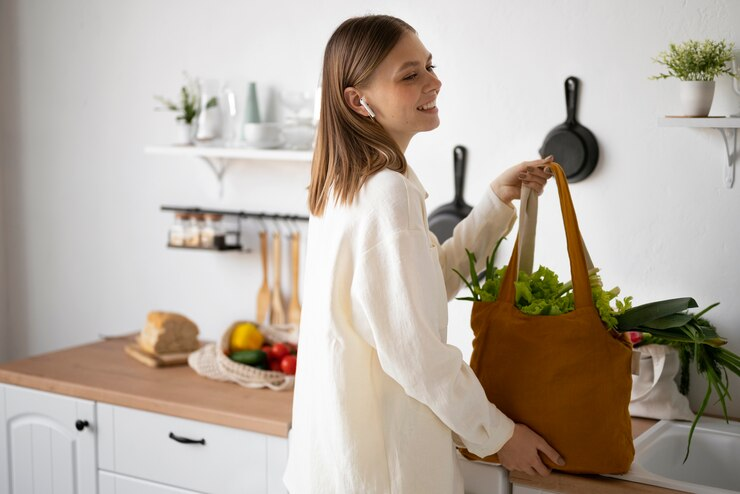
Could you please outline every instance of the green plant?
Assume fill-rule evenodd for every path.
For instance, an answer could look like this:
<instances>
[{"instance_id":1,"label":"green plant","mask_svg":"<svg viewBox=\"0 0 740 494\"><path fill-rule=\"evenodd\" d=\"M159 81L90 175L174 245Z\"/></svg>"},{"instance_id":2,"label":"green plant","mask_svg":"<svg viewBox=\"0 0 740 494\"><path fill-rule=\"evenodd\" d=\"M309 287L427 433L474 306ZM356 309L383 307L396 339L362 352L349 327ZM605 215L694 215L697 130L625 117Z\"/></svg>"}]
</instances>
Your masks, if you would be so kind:
<instances>
[{"instance_id":1,"label":"green plant","mask_svg":"<svg viewBox=\"0 0 740 494\"><path fill-rule=\"evenodd\" d=\"M673 77L683 81L712 81L722 74L727 74L733 77L738 77L726 64L733 59L733 53L734 43L728 43L724 40L714 41L707 39L702 42L690 40L680 44L670 43L668 51L662 52L653 60L667 68L667 73L661 73L656 76L652 76L651 79L663 79Z\"/></svg>"},{"instance_id":2,"label":"green plant","mask_svg":"<svg viewBox=\"0 0 740 494\"><path fill-rule=\"evenodd\" d=\"M197 83L186 74L186 84L181 87L180 93L179 104L158 95L154 98L166 107L161 109L180 112L176 119L181 120L188 124L192 124L194 120L200 112L200 94ZM206 105L206 109L213 107L217 105L217 98L211 97Z\"/></svg>"},{"instance_id":3,"label":"green plant","mask_svg":"<svg viewBox=\"0 0 740 494\"><path fill-rule=\"evenodd\" d=\"M670 346L678 350L681 363L679 382L679 391L683 394L687 394L689 389L690 365L693 360L698 375L703 376L707 383L707 389L699 409L691 426L684 462L689 455L691 441L696 425L706 409L713 391L715 391L726 421L727 417L726 399L730 399L728 371L740 377L740 357L723 347L728 341L719 335L715 327L702 316L719 304L713 304L696 314L689 313L687 309L698 307L693 298L683 298L650 303L629 310L617 317L620 331L627 331L635 348L645 344L661 344Z\"/></svg>"}]
</instances>

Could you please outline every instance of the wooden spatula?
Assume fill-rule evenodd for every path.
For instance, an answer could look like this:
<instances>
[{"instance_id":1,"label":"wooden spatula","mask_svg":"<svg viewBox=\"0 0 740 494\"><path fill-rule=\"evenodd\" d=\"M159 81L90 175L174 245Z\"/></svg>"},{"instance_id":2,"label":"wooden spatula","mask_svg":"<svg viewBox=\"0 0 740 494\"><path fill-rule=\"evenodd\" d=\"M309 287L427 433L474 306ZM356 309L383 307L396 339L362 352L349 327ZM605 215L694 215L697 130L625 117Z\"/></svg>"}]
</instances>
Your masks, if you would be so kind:
<instances>
[{"instance_id":1,"label":"wooden spatula","mask_svg":"<svg viewBox=\"0 0 740 494\"><path fill-rule=\"evenodd\" d=\"M298 299L299 285L299 259L300 237L300 233L297 231L291 235L292 259L292 292L288 310L288 322L297 325L300 323L301 311L301 307Z\"/></svg>"},{"instance_id":2,"label":"wooden spatula","mask_svg":"<svg viewBox=\"0 0 740 494\"><path fill-rule=\"evenodd\" d=\"M260 231L261 256L263 273L263 282L257 294L257 303L256 312L257 322L260 324L267 322L267 315L270 305L270 288L268 282L268 250L267 235L266 231Z\"/></svg>"},{"instance_id":3,"label":"wooden spatula","mask_svg":"<svg viewBox=\"0 0 740 494\"><path fill-rule=\"evenodd\" d=\"M285 311L283 303L281 288L281 240L279 231L273 234L273 263L274 267L273 272L274 277L273 284L271 309L270 324L285 324Z\"/></svg>"}]
</instances>

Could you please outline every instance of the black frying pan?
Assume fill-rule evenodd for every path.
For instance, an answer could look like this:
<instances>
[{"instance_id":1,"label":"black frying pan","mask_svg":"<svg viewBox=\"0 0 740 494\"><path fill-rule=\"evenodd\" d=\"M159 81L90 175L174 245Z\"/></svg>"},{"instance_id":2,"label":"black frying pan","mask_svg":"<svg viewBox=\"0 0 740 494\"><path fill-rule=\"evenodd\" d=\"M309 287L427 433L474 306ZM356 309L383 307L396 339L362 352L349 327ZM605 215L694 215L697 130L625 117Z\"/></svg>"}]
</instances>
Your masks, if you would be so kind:
<instances>
[{"instance_id":1,"label":"black frying pan","mask_svg":"<svg viewBox=\"0 0 740 494\"><path fill-rule=\"evenodd\" d=\"M455 195L453 202L438 207L429 217L429 228L437 237L440 243L451 237L455 226L470 213L472 207L465 203L463 197L463 188L465 175L466 159L466 148L459 145L453 149L454 165Z\"/></svg>"},{"instance_id":2,"label":"black frying pan","mask_svg":"<svg viewBox=\"0 0 740 494\"><path fill-rule=\"evenodd\" d=\"M554 128L547 136L539 152L542 157L553 155L555 161L561 165L570 183L577 182L587 177L595 169L599 156L599 151L597 142L594 136L588 129L577 122L576 115L579 81L576 77L570 76L565 82L565 86L567 113L567 120L562 124Z\"/></svg>"}]
</instances>

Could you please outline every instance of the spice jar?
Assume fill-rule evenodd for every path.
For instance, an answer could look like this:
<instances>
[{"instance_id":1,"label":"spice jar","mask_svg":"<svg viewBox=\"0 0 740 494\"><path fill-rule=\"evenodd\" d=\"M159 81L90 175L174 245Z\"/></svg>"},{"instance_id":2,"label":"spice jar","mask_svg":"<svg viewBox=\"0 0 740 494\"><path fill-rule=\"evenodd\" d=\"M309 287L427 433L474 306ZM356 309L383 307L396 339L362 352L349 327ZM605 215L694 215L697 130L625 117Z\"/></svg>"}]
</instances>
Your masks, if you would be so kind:
<instances>
[{"instance_id":1,"label":"spice jar","mask_svg":"<svg viewBox=\"0 0 740 494\"><path fill-rule=\"evenodd\" d=\"M175 213L175 219L169 230L169 245L176 246L183 246L185 237L185 227L189 219L189 215L186 213Z\"/></svg>"},{"instance_id":2,"label":"spice jar","mask_svg":"<svg viewBox=\"0 0 740 494\"><path fill-rule=\"evenodd\" d=\"M210 248L219 247L224 243L222 242L223 236L223 231L221 223L222 215L218 214L205 214L205 222L203 227L200 232L200 245L204 248Z\"/></svg>"},{"instance_id":3,"label":"spice jar","mask_svg":"<svg viewBox=\"0 0 740 494\"><path fill-rule=\"evenodd\" d=\"M189 220L186 224L185 228L184 241L185 246L192 247L199 247L200 243L200 219L201 215L194 214L189 216Z\"/></svg>"}]
</instances>

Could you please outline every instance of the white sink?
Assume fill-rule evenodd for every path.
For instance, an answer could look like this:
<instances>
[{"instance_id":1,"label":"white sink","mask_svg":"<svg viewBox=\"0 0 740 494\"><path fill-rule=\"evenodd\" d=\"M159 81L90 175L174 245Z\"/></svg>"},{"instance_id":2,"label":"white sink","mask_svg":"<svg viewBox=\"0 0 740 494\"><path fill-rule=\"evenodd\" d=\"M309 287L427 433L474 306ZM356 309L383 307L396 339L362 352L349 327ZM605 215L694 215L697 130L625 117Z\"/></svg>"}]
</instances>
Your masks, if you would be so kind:
<instances>
[{"instance_id":1,"label":"white sink","mask_svg":"<svg viewBox=\"0 0 740 494\"><path fill-rule=\"evenodd\" d=\"M635 440L635 458L630 471L626 474L612 477L694 493L719 494L740 492L740 422L732 421L728 423L720 419L702 417L693 434L689 458L683 463L691 423L665 420L658 422Z\"/></svg>"}]
</instances>

